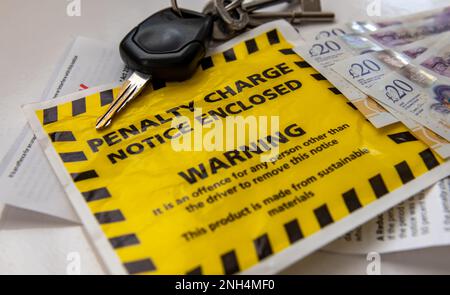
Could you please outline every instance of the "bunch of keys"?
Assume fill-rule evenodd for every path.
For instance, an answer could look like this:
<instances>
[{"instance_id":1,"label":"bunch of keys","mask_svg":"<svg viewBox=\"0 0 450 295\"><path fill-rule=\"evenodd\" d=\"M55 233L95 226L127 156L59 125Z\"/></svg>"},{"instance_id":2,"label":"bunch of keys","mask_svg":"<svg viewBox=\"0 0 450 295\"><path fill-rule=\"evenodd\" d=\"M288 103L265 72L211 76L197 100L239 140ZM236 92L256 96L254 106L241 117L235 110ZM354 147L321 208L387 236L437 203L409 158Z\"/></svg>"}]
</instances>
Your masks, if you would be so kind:
<instances>
[{"instance_id":1,"label":"bunch of keys","mask_svg":"<svg viewBox=\"0 0 450 295\"><path fill-rule=\"evenodd\" d=\"M227 40L241 33L247 29L256 27L266 22L278 19L284 19L288 21L292 24L298 24L306 22L329 22L334 20L334 13L330 12L321 12L321 0L255 0L246 2L242 0L227 1L223 0L212 0L203 8L203 13L218 16L214 23L213 35L213 39L218 41ZM302 9L299 11L294 10L277 12L257 12L261 9L283 3L291 5L299 5Z\"/></svg>"},{"instance_id":2,"label":"bunch of keys","mask_svg":"<svg viewBox=\"0 0 450 295\"><path fill-rule=\"evenodd\" d=\"M146 19L125 36L120 45L120 54L125 64L134 72L123 84L118 96L109 107L104 115L98 118L95 129L100 130L109 126L114 118L126 105L137 97L148 83L152 79L167 81L181 81L189 79L195 72L201 60L205 57L209 43L212 39L223 40L229 39L247 29L275 19L285 18L294 23L305 21L334 21L334 14L321 12L282 12L274 13L254 12L260 9L284 2L292 3L297 0L213 0L205 8L203 13L196 12L179 8L176 0L172 0L172 7L160 11ZM320 3L319 0L303 0L302 2L311 4Z\"/></svg>"}]
</instances>

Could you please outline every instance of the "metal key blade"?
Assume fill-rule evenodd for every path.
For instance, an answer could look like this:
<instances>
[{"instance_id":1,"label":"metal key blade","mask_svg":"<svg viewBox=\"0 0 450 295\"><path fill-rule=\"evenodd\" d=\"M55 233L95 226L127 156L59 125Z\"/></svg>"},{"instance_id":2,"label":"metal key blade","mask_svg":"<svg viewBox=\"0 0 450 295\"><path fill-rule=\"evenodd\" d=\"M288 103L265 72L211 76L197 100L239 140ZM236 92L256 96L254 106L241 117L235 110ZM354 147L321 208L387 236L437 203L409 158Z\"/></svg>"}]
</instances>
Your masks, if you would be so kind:
<instances>
[{"instance_id":1,"label":"metal key blade","mask_svg":"<svg viewBox=\"0 0 450 295\"><path fill-rule=\"evenodd\" d=\"M230 11L236 8L241 7L248 13L265 8L284 3L294 3L298 1L299 0L256 0L246 1L240 0L235 0L229 4L225 6L226 11Z\"/></svg>"},{"instance_id":2,"label":"metal key blade","mask_svg":"<svg viewBox=\"0 0 450 295\"><path fill-rule=\"evenodd\" d=\"M249 27L255 27L261 25L266 22L271 21L278 19L284 19L295 25L306 22L316 23L319 22L332 22L335 18L335 14L331 12L311 12L295 11L290 12L257 12L249 14L250 18Z\"/></svg>"},{"instance_id":3,"label":"metal key blade","mask_svg":"<svg viewBox=\"0 0 450 295\"><path fill-rule=\"evenodd\" d=\"M140 93L146 84L152 77L149 75L138 72L134 72L123 85L118 96L109 107L105 114L98 118L96 125L96 129L99 130L103 129L107 127L111 124L113 117L122 110L125 105L137 97Z\"/></svg>"}]
</instances>

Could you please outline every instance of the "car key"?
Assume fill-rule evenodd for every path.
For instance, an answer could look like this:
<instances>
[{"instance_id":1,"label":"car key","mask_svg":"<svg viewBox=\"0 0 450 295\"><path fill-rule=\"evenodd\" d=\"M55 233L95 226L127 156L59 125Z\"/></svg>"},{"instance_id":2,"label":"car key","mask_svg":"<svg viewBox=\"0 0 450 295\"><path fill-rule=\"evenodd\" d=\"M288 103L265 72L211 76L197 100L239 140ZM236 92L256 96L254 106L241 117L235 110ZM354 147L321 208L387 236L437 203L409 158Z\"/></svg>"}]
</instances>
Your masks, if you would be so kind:
<instances>
[{"instance_id":1,"label":"car key","mask_svg":"<svg viewBox=\"0 0 450 295\"><path fill-rule=\"evenodd\" d=\"M191 77L195 72L200 62L206 53L208 44L211 38L213 25L213 16L183 9L176 12L171 8L167 8L156 13L145 20L124 37L120 45L120 55L125 64L134 72L123 85L118 96L109 107L105 114L97 119L96 129L103 129L110 125L114 116L123 109L125 105L136 98L151 79L155 79L167 81L182 81Z\"/></svg>"}]
</instances>

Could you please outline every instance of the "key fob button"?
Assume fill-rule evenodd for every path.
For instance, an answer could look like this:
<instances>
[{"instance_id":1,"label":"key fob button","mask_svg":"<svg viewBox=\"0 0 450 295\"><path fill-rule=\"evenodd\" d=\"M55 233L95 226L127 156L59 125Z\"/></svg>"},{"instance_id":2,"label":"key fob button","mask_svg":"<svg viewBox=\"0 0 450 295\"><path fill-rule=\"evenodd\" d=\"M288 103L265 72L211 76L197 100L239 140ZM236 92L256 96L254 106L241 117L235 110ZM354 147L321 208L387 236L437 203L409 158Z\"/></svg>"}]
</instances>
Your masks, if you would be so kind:
<instances>
[{"instance_id":1,"label":"key fob button","mask_svg":"<svg viewBox=\"0 0 450 295\"><path fill-rule=\"evenodd\" d=\"M174 52L180 50L190 41L186 42L185 38L180 30L176 28L160 26L155 25L147 28L145 30L139 29L135 34L134 40L138 46L139 46L144 50L149 53L158 54L162 52Z\"/></svg>"},{"instance_id":2,"label":"key fob button","mask_svg":"<svg viewBox=\"0 0 450 295\"><path fill-rule=\"evenodd\" d=\"M133 70L152 75L154 79L160 79L168 81L180 81L185 80L191 77L195 71L200 61L206 53L207 44L211 35L213 24L212 17L204 14L186 10L182 10L183 17L178 16L173 10L169 8L158 12L151 16L140 24L127 35L121 43L120 48L120 53L124 62Z\"/></svg>"}]
</instances>

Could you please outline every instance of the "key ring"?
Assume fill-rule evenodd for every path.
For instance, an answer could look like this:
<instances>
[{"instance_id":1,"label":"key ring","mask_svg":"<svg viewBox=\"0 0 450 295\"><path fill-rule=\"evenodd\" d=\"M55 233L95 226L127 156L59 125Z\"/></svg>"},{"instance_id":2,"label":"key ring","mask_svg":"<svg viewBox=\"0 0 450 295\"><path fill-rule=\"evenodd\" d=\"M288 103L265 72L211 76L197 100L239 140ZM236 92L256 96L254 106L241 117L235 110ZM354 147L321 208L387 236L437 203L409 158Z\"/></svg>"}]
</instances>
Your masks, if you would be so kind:
<instances>
[{"instance_id":1,"label":"key ring","mask_svg":"<svg viewBox=\"0 0 450 295\"><path fill-rule=\"evenodd\" d=\"M171 0L171 5L173 10L181 17L183 16L182 13L182 12L178 5L177 0Z\"/></svg>"},{"instance_id":2,"label":"key ring","mask_svg":"<svg viewBox=\"0 0 450 295\"><path fill-rule=\"evenodd\" d=\"M242 30L248 25L249 21L249 17L248 13L244 11L241 7L243 0L235 0L231 3L230 7L238 6L234 10L238 18L236 18L228 11L224 0L214 0L214 4L217 12L224 22L229 26L231 30L238 31Z\"/></svg>"},{"instance_id":3,"label":"key ring","mask_svg":"<svg viewBox=\"0 0 450 295\"><path fill-rule=\"evenodd\" d=\"M243 1L233 1L233 2L225 7L226 12L227 11L230 11L237 8L241 5ZM182 16L182 12L178 5L177 0L171 0L171 5L173 10L180 16Z\"/></svg>"}]
</instances>

